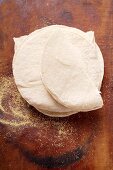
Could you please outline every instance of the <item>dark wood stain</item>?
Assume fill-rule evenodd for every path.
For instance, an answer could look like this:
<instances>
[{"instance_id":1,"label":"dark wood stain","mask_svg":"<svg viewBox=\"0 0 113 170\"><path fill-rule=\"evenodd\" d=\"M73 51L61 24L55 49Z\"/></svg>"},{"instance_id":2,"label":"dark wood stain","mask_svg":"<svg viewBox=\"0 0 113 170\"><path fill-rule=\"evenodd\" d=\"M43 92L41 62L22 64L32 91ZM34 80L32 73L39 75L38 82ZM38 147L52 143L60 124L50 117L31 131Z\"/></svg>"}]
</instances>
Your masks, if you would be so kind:
<instances>
[{"instance_id":1,"label":"dark wood stain","mask_svg":"<svg viewBox=\"0 0 113 170\"><path fill-rule=\"evenodd\" d=\"M87 153L90 147L91 143L92 142L94 137L93 134L87 139L87 140L84 144L71 151L65 152L64 154L56 156L48 156L50 155L46 156L42 157L43 156L36 155L27 149L26 149L19 144L18 141L13 140L12 138L9 138L5 141L7 142L15 147L19 149L19 150L22 154L24 156L31 162L44 168L50 168L48 169L55 168L62 168L68 166L81 160Z\"/></svg>"},{"instance_id":2,"label":"dark wood stain","mask_svg":"<svg viewBox=\"0 0 113 170\"><path fill-rule=\"evenodd\" d=\"M74 150L67 153L67 152L62 155L60 155L57 157L49 156L45 157L41 157L33 155L32 153L27 150L24 150L24 148L19 148L23 155L30 161L42 167L47 168L59 168L68 166L81 160L86 153L87 152L86 149L87 146L83 146L79 147Z\"/></svg>"},{"instance_id":3,"label":"dark wood stain","mask_svg":"<svg viewBox=\"0 0 113 170\"><path fill-rule=\"evenodd\" d=\"M73 16L72 16L71 12L64 10L63 12L62 10L61 17L68 22L71 22L73 20Z\"/></svg>"}]
</instances>

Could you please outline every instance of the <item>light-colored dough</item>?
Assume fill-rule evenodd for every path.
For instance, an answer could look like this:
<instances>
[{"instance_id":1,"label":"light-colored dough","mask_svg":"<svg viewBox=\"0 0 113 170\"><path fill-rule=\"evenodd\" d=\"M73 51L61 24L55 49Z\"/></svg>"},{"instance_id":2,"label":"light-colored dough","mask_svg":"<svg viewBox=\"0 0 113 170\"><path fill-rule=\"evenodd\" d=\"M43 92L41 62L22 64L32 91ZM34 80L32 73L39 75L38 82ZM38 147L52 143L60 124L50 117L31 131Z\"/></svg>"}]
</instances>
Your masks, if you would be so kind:
<instances>
[{"instance_id":1,"label":"light-colored dough","mask_svg":"<svg viewBox=\"0 0 113 170\"><path fill-rule=\"evenodd\" d=\"M77 112L51 112L46 110L38 109L37 108L38 111L48 116L55 117L65 117L75 114Z\"/></svg>"},{"instance_id":2,"label":"light-colored dough","mask_svg":"<svg viewBox=\"0 0 113 170\"><path fill-rule=\"evenodd\" d=\"M13 72L16 84L17 84L18 89L23 97L24 98L26 99L28 103L32 105L38 110L42 111L44 114L52 116L65 116L73 114L77 112L78 111L71 111L72 109L67 108L64 106L56 102L49 93L48 93L41 80L40 73L40 63L42 58L43 52L48 40L53 33L60 28L67 30L67 29L74 33L76 33L80 35L85 37L88 41L92 43L93 38L94 40L94 35L91 31L87 33L87 34L80 30L73 28L65 26L59 25L53 25L35 31L28 35L17 38L14 38L15 44L15 53L13 61ZM96 49L98 54L97 57L98 62L97 60L99 70L97 74L99 75L98 80L94 82L97 84L98 88L100 88L103 76L103 64L102 55L97 45L96 44Z\"/></svg>"},{"instance_id":3,"label":"light-colored dough","mask_svg":"<svg viewBox=\"0 0 113 170\"><path fill-rule=\"evenodd\" d=\"M45 49L43 58L42 59L42 80L47 89L55 99L57 101L67 107L73 110L74 109L79 112L82 111L88 111L97 109L102 107L103 103L102 99L97 88L99 87L100 83L99 81L99 86L97 81L100 77L97 77L98 73L98 69L95 70L95 66L94 64L95 62L97 68L98 63L97 58L96 48L95 44L91 43L90 43L83 37L82 36L67 30L64 30L59 28L51 37L48 42Z\"/></svg>"},{"instance_id":4,"label":"light-colored dough","mask_svg":"<svg viewBox=\"0 0 113 170\"><path fill-rule=\"evenodd\" d=\"M18 89L23 97L24 98L25 98L28 103L32 105L37 109L41 109L46 110L53 112L66 112L67 115L68 110L70 115L70 112L75 113L75 111L72 111L64 106L56 102L47 91L44 86L41 79L40 73L41 65L40 63L44 48L49 37L59 27L64 27L62 26L50 26L45 28L42 28L39 32L39 30L34 32L34 34L28 36L26 41L25 39L23 39L27 37L17 38L13 39L15 40L16 46L17 51L15 51L15 53L13 61L13 72L16 84L17 84ZM21 41L22 43L24 40L24 42L21 46ZM18 46L20 46L20 50Z\"/></svg>"},{"instance_id":5,"label":"light-colored dough","mask_svg":"<svg viewBox=\"0 0 113 170\"><path fill-rule=\"evenodd\" d=\"M34 107L40 112L48 116L55 117L62 117L66 116L64 117L77 113L73 111L67 112L57 112L53 111L55 112L49 112L51 111L43 110L36 107L38 106ZM19 37L21 38L14 38L15 46L15 52L16 54L25 41L26 39L27 41L28 36L26 35L24 36ZM36 31L32 33L33 35L35 33L36 34L39 30ZM30 35L31 37L31 33Z\"/></svg>"}]
</instances>

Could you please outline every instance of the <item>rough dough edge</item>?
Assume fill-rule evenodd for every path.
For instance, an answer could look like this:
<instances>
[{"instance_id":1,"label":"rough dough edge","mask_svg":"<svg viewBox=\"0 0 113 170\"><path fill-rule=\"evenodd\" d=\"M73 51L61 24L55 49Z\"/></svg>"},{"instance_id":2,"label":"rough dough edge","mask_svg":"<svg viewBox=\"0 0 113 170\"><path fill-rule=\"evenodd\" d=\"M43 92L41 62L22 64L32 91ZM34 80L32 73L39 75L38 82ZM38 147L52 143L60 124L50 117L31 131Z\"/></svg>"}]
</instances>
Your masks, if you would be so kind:
<instances>
[{"instance_id":1,"label":"rough dough edge","mask_svg":"<svg viewBox=\"0 0 113 170\"><path fill-rule=\"evenodd\" d=\"M45 115L52 117L67 117L77 113L79 112L62 112L62 115L61 112L50 112L46 110L38 109L37 110Z\"/></svg>"}]
</instances>

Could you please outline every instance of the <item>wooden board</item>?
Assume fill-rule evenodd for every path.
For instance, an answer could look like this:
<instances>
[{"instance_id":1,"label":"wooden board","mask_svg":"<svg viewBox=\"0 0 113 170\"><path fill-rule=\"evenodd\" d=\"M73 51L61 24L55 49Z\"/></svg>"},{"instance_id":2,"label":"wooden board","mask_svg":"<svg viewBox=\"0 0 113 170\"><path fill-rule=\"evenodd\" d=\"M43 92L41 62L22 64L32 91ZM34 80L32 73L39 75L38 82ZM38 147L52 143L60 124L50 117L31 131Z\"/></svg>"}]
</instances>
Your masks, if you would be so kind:
<instances>
[{"instance_id":1,"label":"wooden board","mask_svg":"<svg viewBox=\"0 0 113 170\"><path fill-rule=\"evenodd\" d=\"M0 0L0 76L0 110L1 108L0 117L0 170L46 170L49 168L56 170L60 169L65 170L113 170L113 1L111 0ZM37 29L52 24L62 24L79 28L84 31L93 30L95 33L96 40L102 51L105 63L105 73L102 90L102 94L104 101L104 107L99 110L87 113L81 113L65 118L51 118L43 115L27 104L20 96L13 81L11 64L14 52L14 45L13 38L27 34Z\"/></svg>"}]
</instances>

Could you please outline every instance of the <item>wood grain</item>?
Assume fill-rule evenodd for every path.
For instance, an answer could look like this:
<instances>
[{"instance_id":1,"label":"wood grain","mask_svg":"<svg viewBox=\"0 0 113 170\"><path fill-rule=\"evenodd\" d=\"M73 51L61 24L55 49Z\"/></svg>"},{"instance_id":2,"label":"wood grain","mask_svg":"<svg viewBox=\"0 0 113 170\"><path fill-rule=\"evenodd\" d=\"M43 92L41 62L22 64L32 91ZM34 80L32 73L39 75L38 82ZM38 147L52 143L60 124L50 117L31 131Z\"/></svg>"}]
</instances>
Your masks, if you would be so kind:
<instances>
[{"instance_id":1,"label":"wood grain","mask_svg":"<svg viewBox=\"0 0 113 170\"><path fill-rule=\"evenodd\" d=\"M6 111L0 113L0 118L6 119L9 121L15 120L20 122L22 118L16 119L14 113L12 112L17 111L16 104L18 105L18 112L21 113L21 106L19 103L15 103L18 93L12 79L12 60L14 52L14 46L13 37L22 36L42 27L53 24L62 24L78 28L84 31L93 30L95 33L96 40L102 51L104 57L105 67L105 73L102 90L102 94L104 101L104 107L99 110L87 113L81 113L65 118L57 119L44 116L31 107L28 106L23 99L18 99L24 103L23 107L23 114L28 115L29 120L32 116L31 122L35 124L38 122L38 126L34 127L27 126L17 127L15 129L10 126L3 123L0 124L0 170L45 170L49 168L56 170L60 169L67 170L113 170L113 90L113 17L113 0L32 0L0 0L0 73L2 76L1 83L1 87L4 83L3 78L9 82L7 86L0 88L3 93L2 105ZM78 148L77 153L74 151ZM72 153L71 157L68 153ZM8 91L3 91L6 88ZM75 160L72 159L76 156Z\"/></svg>"}]
</instances>

